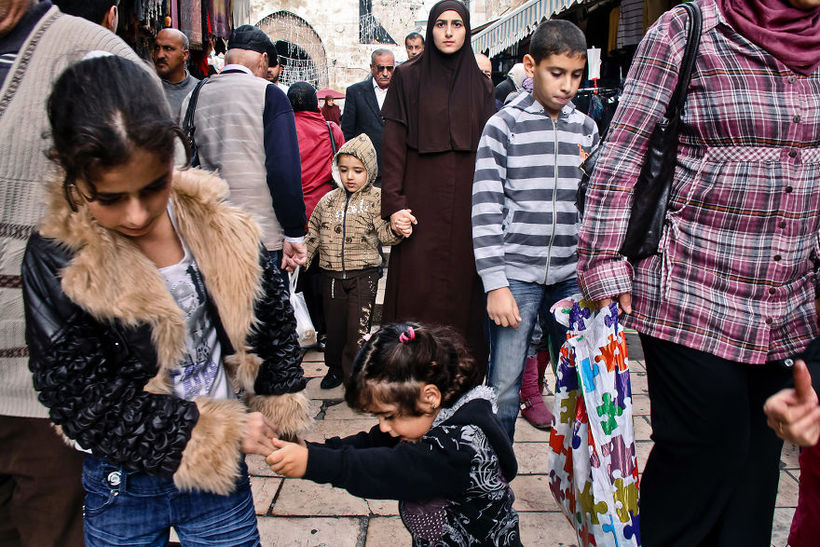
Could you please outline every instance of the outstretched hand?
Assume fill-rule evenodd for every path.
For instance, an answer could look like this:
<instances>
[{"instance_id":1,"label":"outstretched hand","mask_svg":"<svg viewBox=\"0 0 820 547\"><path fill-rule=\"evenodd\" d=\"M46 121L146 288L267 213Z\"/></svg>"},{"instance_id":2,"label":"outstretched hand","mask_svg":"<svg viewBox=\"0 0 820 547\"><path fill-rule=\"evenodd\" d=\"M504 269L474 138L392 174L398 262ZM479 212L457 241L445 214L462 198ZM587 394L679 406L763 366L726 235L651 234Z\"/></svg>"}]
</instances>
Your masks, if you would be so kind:
<instances>
[{"instance_id":1,"label":"outstretched hand","mask_svg":"<svg viewBox=\"0 0 820 547\"><path fill-rule=\"evenodd\" d=\"M275 448L273 441L276 435L276 428L261 412L252 412L247 414L245 435L241 438L241 451L245 454L258 454L264 456L268 456Z\"/></svg>"},{"instance_id":2,"label":"outstretched hand","mask_svg":"<svg viewBox=\"0 0 820 547\"><path fill-rule=\"evenodd\" d=\"M276 450L266 457L266 462L274 472L289 478L301 478L305 475L308 456L308 451L304 442L294 443L274 439L273 444Z\"/></svg>"},{"instance_id":3,"label":"outstretched hand","mask_svg":"<svg viewBox=\"0 0 820 547\"><path fill-rule=\"evenodd\" d=\"M768 424L780 438L800 446L812 446L818 443L820 436L820 407L817 394L812 386L811 377L806 365L802 360L798 360L794 366L793 371L795 387L782 390L769 398L764 405L764 411L768 417Z\"/></svg>"}]
</instances>

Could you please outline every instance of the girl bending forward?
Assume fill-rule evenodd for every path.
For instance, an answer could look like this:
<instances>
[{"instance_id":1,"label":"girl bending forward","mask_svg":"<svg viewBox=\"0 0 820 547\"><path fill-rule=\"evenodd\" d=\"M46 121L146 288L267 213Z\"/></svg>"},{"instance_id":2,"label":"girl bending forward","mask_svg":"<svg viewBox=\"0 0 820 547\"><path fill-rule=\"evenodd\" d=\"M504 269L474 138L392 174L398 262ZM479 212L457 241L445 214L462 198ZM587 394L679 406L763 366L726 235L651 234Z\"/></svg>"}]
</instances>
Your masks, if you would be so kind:
<instances>
[{"instance_id":1,"label":"girl bending forward","mask_svg":"<svg viewBox=\"0 0 820 547\"><path fill-rule=\"evenodd\" d=\"M400 514L416 545L520 545L519 520L513 508L514 497L509 483L517 473L517 465L511 444L494 412L494 397L492 389L481 385L483 370L468 354L459 335L447 328L428 328L415 323L387 325L372 336L357 355L352 376L346 387L345 397L351 407L374 414L380 422L369 431L342 439L333 437L322 444L273 441L278 449L266 459L273 470L288 477L301 477L343 488L357 496L378 499L398 499Z\"/></svg>"},{"instance_id":2,"label":"girl bending forward","mask_svg":"<svg viewBox=\"0 0 820 547\"><path fill-rule=\"evenodd\" d=\"M243 453L270 454L274 435L301 435L309 421L294 321L285 288L260 244L258 226L245 214L224 202L228 189L221 179L198 170L174 171L174 143L181 133L169 112L161 87L139 66L116 56L86 60L67 69L57 81L47 104L54 142L51 154L65 179L52 188L50 208L38 232L28 242L23 268L27 340L34 383L55 424L87 454L82 480L86 491L84 523L86 545L165 544L172 524L183 543L211 542L234 545L258 545L259 539Z\"/></svg>"}]
</instances>

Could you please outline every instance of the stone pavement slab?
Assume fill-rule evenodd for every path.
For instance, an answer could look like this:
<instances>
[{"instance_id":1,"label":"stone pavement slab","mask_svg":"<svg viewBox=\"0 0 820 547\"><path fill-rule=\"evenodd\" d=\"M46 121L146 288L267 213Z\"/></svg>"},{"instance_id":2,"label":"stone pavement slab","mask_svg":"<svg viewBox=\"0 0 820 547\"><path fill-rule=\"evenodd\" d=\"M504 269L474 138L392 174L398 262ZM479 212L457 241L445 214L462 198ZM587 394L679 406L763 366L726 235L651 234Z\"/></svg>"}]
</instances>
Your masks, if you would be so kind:
<instances>
[{"instance_id":1,"label":"stone pavement slab","mask_svg":"<svg viewBox=\"0 0 820 547\"><path fill-rule=\"evenodd\" d=\"M258 521L261 543L265 547L359 547L364 544L367 528L368 519L357 517L260 517Z\"/></svg>"},{"instance_id":2,"label":"stone pavement slab","mask_svg":"<svg viewBox=\"0 0 820 547\"><path fill-rule=\"evenodd\" d=\"M285 479L272 510L272 515L277 516L369 516L371 512L366 500L352 495L346 491L326 484L318 484L311 481L296 479Z\"/></svg>"},{"instance_id":3,"label":"stone pavement slab","mask_svg":"<svg viewBox=\"0 0 820 547\"><path fill-rule=\"evenodd\" d=\"M410 545L413 542L410 534L404 526L400 517L374 517L369 520L365 547L376 547Z\"/></svg>"}]
</instances>

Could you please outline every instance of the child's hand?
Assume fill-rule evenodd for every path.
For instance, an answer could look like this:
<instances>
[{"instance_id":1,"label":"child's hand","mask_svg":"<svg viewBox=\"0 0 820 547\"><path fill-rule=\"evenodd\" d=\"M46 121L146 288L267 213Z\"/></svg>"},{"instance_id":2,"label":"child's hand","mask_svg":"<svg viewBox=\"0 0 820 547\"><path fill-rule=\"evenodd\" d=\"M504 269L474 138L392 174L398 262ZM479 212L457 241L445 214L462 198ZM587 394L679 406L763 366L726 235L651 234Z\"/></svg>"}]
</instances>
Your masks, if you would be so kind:
<instances>
[{"instance_id":1,"label":"child's hand","mask_svg":"<svg viewBox=\"0 0 820 547\"><path fill-rule=\"evenodd\" d=\"M273 439L273 445L278 449L267 456L266 462L274 472L289 478L302 478L306 471L308 455L308 451L301 440L299 444L282 441L278 439Z\"/></svg>"},{"instance_id":2,"label":"child's hand","mask_svg":"<svg viewBox=\"0 0 820 547\"><path fill-rule=\"evenodd\" d=\"M412 234L412 225L417 223L416 217L412 215L410 209L405 209L394 212L391 216L390 221L391 227L395 233L402 235L403 237L407 237Z\"/></svg>"},{"instance_id":3,"label":"child's hand","mask_svg":"<svg viewBox=\"0 0 820 547\"><path fill-rule=\"evenodd\" d=\"M259 412L252 412L247 415L246 428L246 432L241 441L241 451L246 454L258 454L264 456L268 456L275 448L273 443L276 433L276 428L264 415Z\"/></svg>"},{"instance_id":4,"label":"child's hand","mask_svg":"<svg viewBox=\"0 0 820 547\"><path fill-rule=\"evenodd\" d=\"M503 327L507 327L518 328L518 324L522 319L516 302L508 286L489 291L487 298L487 311L490 319L497 325Z\"/></svg>"}]
</instances>

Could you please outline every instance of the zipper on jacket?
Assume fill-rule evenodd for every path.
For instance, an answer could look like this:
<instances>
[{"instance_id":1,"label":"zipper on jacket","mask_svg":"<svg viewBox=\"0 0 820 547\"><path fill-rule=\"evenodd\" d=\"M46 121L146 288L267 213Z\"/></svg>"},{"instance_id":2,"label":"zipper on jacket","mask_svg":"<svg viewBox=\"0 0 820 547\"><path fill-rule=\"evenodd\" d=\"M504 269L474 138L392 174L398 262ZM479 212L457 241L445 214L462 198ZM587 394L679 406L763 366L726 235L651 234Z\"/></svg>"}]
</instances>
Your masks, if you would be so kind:
<instances>
[{"instance_id":1,"label":"zipper on jacket","mask_svg":"<svg viewBox=\"0 0 820 547\"><path fill-rule=\"evenodd\" d=\"M345 252L346 230L346 220L349 202L352 194L345 189L345 194L346 198L344 210L343 214L342 233L341 259L342 265L342 278L346 280Z\"/></svg>"},{"instance_id":2,"label":"zipper on jacket","mask_svg":"<svg viewBox=\"0 0 820 547\"><path fill-rule=\"evenodd\" d=\"M557 213L556 209L557 205L558 175L558 148L557 121L550 118L553 124L554 138L554 183L552 199L552 228L548 250L546 269L544 283L546 285L548 284L550 268L551 254L555 235L557 220Z\"/></svg>"}]
</instances>

